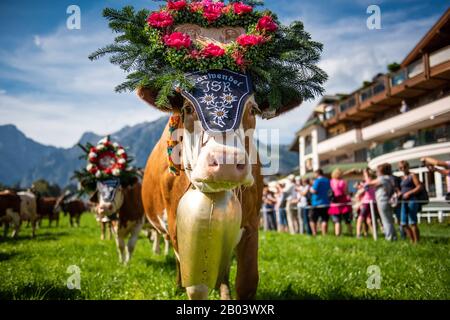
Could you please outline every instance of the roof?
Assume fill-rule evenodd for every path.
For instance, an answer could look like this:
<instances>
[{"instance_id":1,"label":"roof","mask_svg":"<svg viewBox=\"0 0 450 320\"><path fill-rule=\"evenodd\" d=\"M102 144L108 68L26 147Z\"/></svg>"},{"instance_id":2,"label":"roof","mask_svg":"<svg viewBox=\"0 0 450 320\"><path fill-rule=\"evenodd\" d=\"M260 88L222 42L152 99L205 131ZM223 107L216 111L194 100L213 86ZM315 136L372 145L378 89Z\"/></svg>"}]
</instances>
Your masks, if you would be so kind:
<instances>
[{"instance_id":1,"label":"roof","mask_svg":"<svg viewBox=\"0 0 450 320\"><path fill-rule=\"evenodd\" d=\"M429 52L434 51L450 43L450 8L449 8L417 44L401 63L401 67L405 67L416 60L425 52Z\"/></svg>"}]
</instances>

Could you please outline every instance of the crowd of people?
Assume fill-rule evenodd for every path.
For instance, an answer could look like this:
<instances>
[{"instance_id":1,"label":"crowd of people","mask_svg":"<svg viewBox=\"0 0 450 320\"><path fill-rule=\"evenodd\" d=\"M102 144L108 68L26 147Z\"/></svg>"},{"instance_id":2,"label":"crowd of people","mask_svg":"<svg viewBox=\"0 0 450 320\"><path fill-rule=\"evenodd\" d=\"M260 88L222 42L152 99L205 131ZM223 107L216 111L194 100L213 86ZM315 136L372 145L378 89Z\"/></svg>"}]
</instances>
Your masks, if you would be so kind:
<instances>
[{"instance_id":1,"label":"crowd of people","mask_svg":"<svg viewBox=\"0 0 450 320\"><path fill-rule=\"evenodd\" d=\"M331 173L331 180L320 168L314 172L314 179L302 178L298 176L291 175L284 179L270 182L263 190L263 200L262 223L265 230L273 230L294 234L298 233L316 236L319 232L323 235L327 235L329 222L333 223L335 236L341 236L343 222L349 235L353 234L352 222L356 219L356 237L360 238L374 232L372 227L380 228L383 232L385 239L389 241L397 240L398 235L402 238L409 238L414 244L420 240L420 234L417 215L423 205L428 202L428 193L416 174L410 171L410 167L408 161L399 161L398 168L402 175L393 175L392 166L386 163L378 166L375 172L367 168L362 171L363 179L354 185L356 191L350 193L345 177L346 173L338 168ZM438 171L450 180L450 162L445 162L430 158L423 158L421 163L428 168L430 173Z\"/></svg>"}]
</instances>

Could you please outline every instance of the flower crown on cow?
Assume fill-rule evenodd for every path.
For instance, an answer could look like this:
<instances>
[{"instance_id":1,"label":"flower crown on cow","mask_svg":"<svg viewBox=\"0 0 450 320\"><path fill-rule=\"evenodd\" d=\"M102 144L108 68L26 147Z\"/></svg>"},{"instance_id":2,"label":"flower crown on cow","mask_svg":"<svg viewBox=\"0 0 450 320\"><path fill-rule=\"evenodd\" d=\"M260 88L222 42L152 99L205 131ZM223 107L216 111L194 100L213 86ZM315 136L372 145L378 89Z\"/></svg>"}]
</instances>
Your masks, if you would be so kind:
<instances>
[{"instance_id":1,"label":"flower crown on cow","mask_svg":"<svg viewBox=\"0 0 450 320\"><path fill-rule=\"evenodd\" d=\"M169 1L157 11L151 12L145 9L135 12L132 6L127 6L119 10L108 8L102 13L109 21L110 28L118 35L114 43L98 50L89 56L93 60L111 53L110 62L119 65L128 75L125 82L116 87L116 91L135 90L145 88L149 93L148 102L162 109L170 110L176 104L180 104L180 91L192 89L193 83L185 75L190 72L227 69L235 72L244 73L251 78L256 101L260 110L271 112L275 115L296 107L303 101L314 97L323 93L323 84L328 76L317 65L322 48L321 44L312 40L300 21L293 22L288 26L281 25L276 15L269 11L256 11L255 6L263 5L263 1L256 0L238 1L226 1L200 0L194 1Z\"/></svg>"},{"instance_id":2,"label":"flower crown on cow","mask_svg":"<svg viewBox=\"0 0 450 320\"><path fill-rule=\"evenodd\" d=\"M87 163L86 167L80 171L76 171L73 178L78 180L82 189L88 192L95 191L97 181L103 181L107 180L118 179L123 187L133 184L138 179L138 170L129 164L134 160L128 156L124 148L116 142L111 142L108 136L98 142L96 146L89 143L85 145L78 144L85 154L79 157L82 159L86 159Z\"/></svg>"}]
</instances>

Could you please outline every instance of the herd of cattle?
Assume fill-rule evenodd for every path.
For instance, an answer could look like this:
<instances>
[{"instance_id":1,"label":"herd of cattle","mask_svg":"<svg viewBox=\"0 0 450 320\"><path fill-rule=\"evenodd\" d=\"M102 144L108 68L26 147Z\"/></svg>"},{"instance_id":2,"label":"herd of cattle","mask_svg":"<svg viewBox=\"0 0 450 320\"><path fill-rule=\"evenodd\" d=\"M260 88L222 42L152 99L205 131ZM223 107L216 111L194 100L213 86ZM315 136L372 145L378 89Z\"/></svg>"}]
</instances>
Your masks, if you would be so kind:
<instances>
[{"instance_id":1,"label":"herd of cattle","mask_svg":"<svg viewBox=\"0 0 450 320\"><path fill-rule=\"evenodd\" d=\"M31 224L32 230L32 236L36 237L36 228L45 217L49 220L49 227L54 220L57 227L59 224L60 211L69 216L71 226L79 226L80 222L80 217L82 213L91 209L84 202L78 199L68 199L67 195L63 195L59 197L46 197L40 196L30 191L25 191L17 192L10 190L0 191L0 225L4 226L3 236L7 237L8 232L10 225L14 228L12 234L13 238L17 237L19 233L21 225L25 222Z\"/></svg>"}]
</instances>

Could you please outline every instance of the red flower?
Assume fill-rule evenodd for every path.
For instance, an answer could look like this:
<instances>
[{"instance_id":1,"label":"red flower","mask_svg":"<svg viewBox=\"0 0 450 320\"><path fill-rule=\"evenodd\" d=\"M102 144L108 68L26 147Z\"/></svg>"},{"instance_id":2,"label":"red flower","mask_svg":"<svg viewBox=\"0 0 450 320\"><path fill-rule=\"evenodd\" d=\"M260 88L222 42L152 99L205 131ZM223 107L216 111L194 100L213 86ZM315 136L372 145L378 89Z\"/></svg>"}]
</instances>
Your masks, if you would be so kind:
<instances>
[{"instance_id":1,"label":"red flower","mask_svg":"<svg viewBox=\"0 0 450 320\"><path fill-rule=\"evenodd\" d=\"M200 57L200 52L197 50L195 49L191 51L190 56L194 59L196 59Z\"/></svg>"},{"instance_id":2,"label":"red flower","mask_svg":"<svg viewBox=\"0 0 450 320\"><path fill-rule=\"evenodd\" d=\"M97 161L97 157L91 157L90 159L89 157L89 162L94 163L98 162Z\"/></svg>"},{"instance_id":3,"label":"red flower","mask_svg":"<svg viewBox=\"0 0 450 320\"><path fill-rule=\"evenodd\" d=\"M153 27L160 28L164 28L172 25L174 21L174 20L171 14L167 12L161 11L163 12L154 12L148 16L147 20L148 24Z\"/></svg>"},{"instance_id":4,"label":"red flower","mask_svg":"<svg viewBox=\"0 0 450 320\"><path fill-rule=\"evenodd\" d=\"M224 6L224 3L220 2L205 2L204 5L203 12L203 16L210 22L212 22L220 18L222 14L222 10Z\"/></svg>"},{"instance_id":5,"label":"red flower","mask_svg":"<svg viewBox=\"0 0 450 320\"><path fill-rule=\"evenodd\" d=\"M232 55L233 58L235 62L238 66L243 66L245 63L245 61L243 53L239 51L235 51Z\"/></svg>"},{"instance_id":6,"label":"red flower","mask_svg":"<svg viewBox=\"0 0 450 320\"><path fill-rule=\"evenodd\" d=\"M108 175L112 174L112 168L109 167L105 169L104 172L104 173Z\"/></svg>"},{"instance_id":7,"label":"red flower","mask_svg":"<svg viewBox=\"0 0 450 320\"><path fill-rule=\"evenodd\" d=\"M239 36L236 41L237 41L238 44L244 47L249 46L253 46L258 45L264 42L264 37L259 35L244 35L246 34Z\"/></svg>"},{"instance_id":8,"label":"red flower","mask_svg":"<svg viewBox=\"0 0 450 320\"><path fill-rule=\"evenodd\" d=\"M278 25L274 22L273 18L269 16L265 16L261 18L260 18L257 24L257 30L264 31L273 32L277 30L278 29Z\"/></svg>"},{"instance_id":9,"label":"red flower","mask_svg":"<svg viewBox=\"0 0 450 320\"><path fill-rule=\"evenodd\" d=\"M177 11L182 9L186 7L187 5L186 1L185 0L182 0L178 1L168 1L168 3L167 7L169 10L173 10Z\"/></svg>"},{"instance_id":10,"label":"red flower","mask_svg":"<svg viewBox=\"0 0 450 320\"><path fill-rule=\"evenodd\" d=\"M201 52L204 57L217 57L222 56L225 54L225 50L222 48L218 46L211 43L207 45Z\"/></svg>"},{"instance_id":11,"label":"red flower","mask_svg":"<svg viewBox=\"0 0 450 320\"><path fill-rule=\"evenodd\" d=\"M98 171L97 167L94 166L88 171L92 174L96 174L97 170Z\"/></svg>"},{"instance_id":12,"label":"red flower","mask_svg":"<svg viewBox=\"0 0 450 320\"><path fill-rule=\"evenodd\" d=\"M95 147L91 147L89 151L95 153L97 153L97 149Z\"/></svg>"},{"instance_id":13,"label":"red flower","mask_svg":"<svg viewBox=\"0 0 450 320\"><path fill-rule=\"evenodd\" d=\"M195 1L190 4L190 9L192 12L196 12L202 9L204 5L202 1Z\"/></svg>"},{"instance_id":14,"label":"red flower","mask_svg":"<svg viewBox=\"0 0 450 320\"><path fill-rule=\"evenodd\" d=\"M253 8L252 6L244 4L245 3L239 2L241 3L234 3L233 5L234 13L238 15L239 15L252 12Z\"/></svg>"},{"instance_id":15,"label":"red flower","mask_svg":"<svg viewBox=\"0 0 450 320\"><path fill-rule=\"evenodd\" d=\"M179 50L181 48L188 48L191 44L191 40L189 36L189 35L179 32L175 32L171 34L164 36L164 42L167 46L172 47L173 47Z\"/></svg>"}]
</instances>

